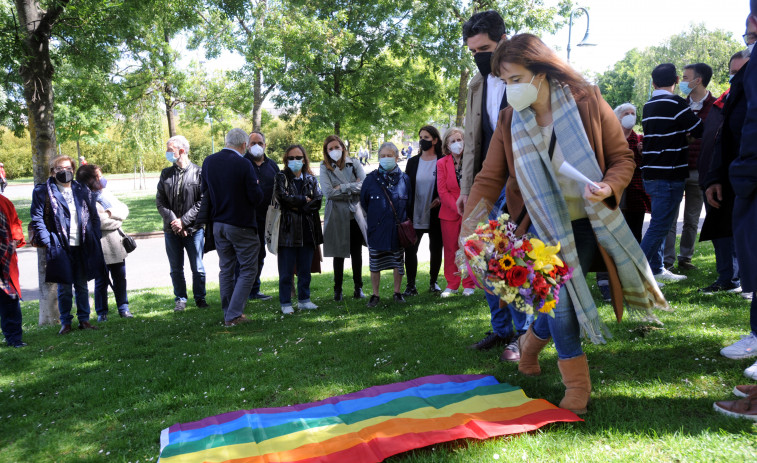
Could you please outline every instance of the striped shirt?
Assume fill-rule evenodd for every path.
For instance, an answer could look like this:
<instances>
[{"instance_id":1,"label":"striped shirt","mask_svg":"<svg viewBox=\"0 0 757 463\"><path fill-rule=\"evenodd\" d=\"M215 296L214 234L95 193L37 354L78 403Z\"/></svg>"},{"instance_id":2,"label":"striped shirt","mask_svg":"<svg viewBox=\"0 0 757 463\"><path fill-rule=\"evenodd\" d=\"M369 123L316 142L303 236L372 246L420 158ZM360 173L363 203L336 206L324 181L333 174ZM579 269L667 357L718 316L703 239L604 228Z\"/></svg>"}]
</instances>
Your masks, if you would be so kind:
<instances>
[{"instance_id":1,"label":"striped shirt","mask_svg":"<svg viewBox=\"0 0 757 463\"><path fill-rule=\"evenodd\" d=\"M689 174L688 159L688 146L687 133L696 138L701 138L703 126L702 122L694 113L684 99L667 91L657 89L650 100L644 105L642 123L644 131L644 137L642 155L642 175L645 180L657 179L678 180L687 178Z\"/></svg>"}]
</instances>

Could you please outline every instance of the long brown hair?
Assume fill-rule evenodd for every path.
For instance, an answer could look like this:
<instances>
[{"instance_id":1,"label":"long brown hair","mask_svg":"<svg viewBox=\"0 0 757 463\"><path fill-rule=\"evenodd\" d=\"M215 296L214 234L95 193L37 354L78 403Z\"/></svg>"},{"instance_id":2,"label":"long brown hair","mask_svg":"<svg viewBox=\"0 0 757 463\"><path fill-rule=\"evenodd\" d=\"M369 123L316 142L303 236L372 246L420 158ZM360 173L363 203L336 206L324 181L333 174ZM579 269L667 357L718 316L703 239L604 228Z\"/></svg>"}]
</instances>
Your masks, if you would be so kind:
<instances>
[{"instance_id":1,"label":"long brown hair","mask_svg":"<svg viewBox=\"0 0 757 463\"><path fill-rule=\"evenodd\" d=\"M420 132L425 131L431 135L432 139L437 139L437 143L434 146L434 151L437 157L441 157L443 155L442 150L442 139L440 134L437 128L431 125L427 125L420 128L418 134L420 137ZM422 150L419 154L422 154Z\"/></svg>"},{"instance_id":2,"label":"long brown hair","mask_svg":"<svg viewBox=\"0 0 757 463\"><path fill-rule=\"evenodd\" d=\"M349 157L349 151L339 136L335 135L329 135L325 140L323 144L323 159L326 166L329 171L334 171L334 166L338 166L340 169L344 169L347 157ZM334 141L338 141L342 149L342 156L338 161L334 162L328 154L327 145Z\"/></svg>"},{"instance_id":3,"label":"long brown hair","mask_svg":"<svg viewBox=\"0 0 757 463\"><path fill-rule=\"evenodd\" d=\"M568 85L575 96L584 96L589 93L590 85L582 76L563 60L537 36L532 34L524 33L513 36L508 40L503 40L499 43L492 56L492 72L495 76L500 77L502 63L506 62L523 66L534 74L546 73L547 78L556 80L564 85Z\"/></svg>"},{"instance_id":4,"label":"long brown hair","mask_svg":"<svg viewBox=\"0 0 757 463\"><path fill-rule=\"evenodd\" d=\"M303 163L302 172L306 172L312 175L314 175L310 169L310 165L309 158L305 149L302 145L298 144L293 144L288 147L285 151L284 156L285 169L289 169L290 173L291 171L288 166L288 153L295 149L299 149L303 155Z\"/></svg>"}]
</instances>

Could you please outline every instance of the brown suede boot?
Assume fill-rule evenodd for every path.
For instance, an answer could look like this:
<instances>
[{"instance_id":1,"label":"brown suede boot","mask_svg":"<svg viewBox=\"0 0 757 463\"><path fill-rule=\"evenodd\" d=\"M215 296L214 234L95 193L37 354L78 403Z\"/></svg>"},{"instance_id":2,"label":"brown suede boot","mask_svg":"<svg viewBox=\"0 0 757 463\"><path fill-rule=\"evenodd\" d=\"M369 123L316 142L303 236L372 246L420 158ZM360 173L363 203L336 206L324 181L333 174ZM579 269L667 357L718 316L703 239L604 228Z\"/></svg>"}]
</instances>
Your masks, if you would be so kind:
<instances>
[{"instance_id":1,"label":"brown suede boot","mask_svg":"<svg viewBox=\"0 0 757 463\"><path fill-rule=\"evenodd\" d=\"M562 376L562 380L566 388L565 395L558 407L569 410L577 414L583 414L587 412L587 405L590 397L591 389L591 382L586 354L566 360L558 359L558 366Z\"/></svg>"},{"instance_id":2,"label":"brown suede boot","mask_svg":"<svg viewBox=\"0 0 757 463\"><path fill-rule=\"evenodd\" d=\"M518 340L518 344L520 352L520 359L518 369L522 374L529 376L537 376L541 374L541 370L538 361L538 356L550 339L543 340L539 338L534 334L530 326L526 333L521 336Z\"/></svg>"}]
</instances>

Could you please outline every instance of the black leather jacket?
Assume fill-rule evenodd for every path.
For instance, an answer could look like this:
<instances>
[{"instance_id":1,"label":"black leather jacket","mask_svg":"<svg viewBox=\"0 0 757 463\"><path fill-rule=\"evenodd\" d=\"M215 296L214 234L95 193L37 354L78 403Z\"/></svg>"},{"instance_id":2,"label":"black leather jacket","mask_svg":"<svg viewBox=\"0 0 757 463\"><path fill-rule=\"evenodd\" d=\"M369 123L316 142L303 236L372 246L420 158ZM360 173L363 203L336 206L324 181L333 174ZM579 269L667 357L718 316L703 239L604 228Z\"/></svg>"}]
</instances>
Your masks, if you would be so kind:
<instances>
[{"instance_id":1,"label":"black leather jacket","mask_svg":"<svg viewBox=\"0 0 757 463\"><path fill-rule=\"evenodd\" d=\"M202 198L201 185L201 167L191 162L184 171L181 192L176 191L181 171L176 165L164 169L161 173L157 188L156 203L159 212L163 219L165 232L172 232L170 223L177 218L181 218L183 226L192 233L202 227L196 221Z\"/></svg>"},{"instance_id":2,"label":"black leather jacket","mask_svg":"<svg viewBox=\"0 0 757 463\"><path fill-rule=\"evenodd\" d=\"M297 192L294 183L294 175L288 167L276 174L274 186L274 198L280 203L282 212L279 233L279 246L294 247L300 247L304 245L302 219L307 220L313 233L312 242L316 245L323 244L323 236L319 213L322 202L322 194L316 178L311 174L303 173L304 185L301 194ZM307 201L308 196L311 200Z\"/></svg>"}]
</instances>

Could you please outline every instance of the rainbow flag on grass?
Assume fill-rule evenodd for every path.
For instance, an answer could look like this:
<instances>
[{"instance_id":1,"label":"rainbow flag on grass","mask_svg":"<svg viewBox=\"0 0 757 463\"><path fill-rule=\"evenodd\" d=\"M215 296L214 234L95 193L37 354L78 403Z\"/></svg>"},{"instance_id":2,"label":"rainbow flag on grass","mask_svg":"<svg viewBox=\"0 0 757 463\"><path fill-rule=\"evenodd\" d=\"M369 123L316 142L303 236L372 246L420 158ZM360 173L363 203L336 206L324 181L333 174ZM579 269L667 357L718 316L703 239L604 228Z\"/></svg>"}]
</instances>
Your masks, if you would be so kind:
<instances>
[{"instance_id":1,"label":"rainbow flag on grass","mask_svg":"<svg viewBox=\"0 0 757 463\"><path fill-rule=\"evenodd\" d=\"M277 408L264 408L226 413L194 422L174 425L161 432L160 463L210 462L247 463L306 463L379 462L390 456L413 449L462 438L485 438L534 430L548 423L559 421L581 421L574 413L556 407L545 400L527 398L520 388L500 383L492 376L476 375L433 375L405 382L373 387L357 392L311 403Z\"/></svg>"}]
</instances>

